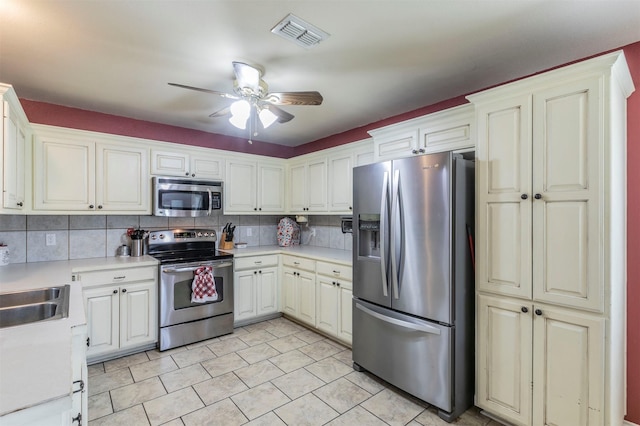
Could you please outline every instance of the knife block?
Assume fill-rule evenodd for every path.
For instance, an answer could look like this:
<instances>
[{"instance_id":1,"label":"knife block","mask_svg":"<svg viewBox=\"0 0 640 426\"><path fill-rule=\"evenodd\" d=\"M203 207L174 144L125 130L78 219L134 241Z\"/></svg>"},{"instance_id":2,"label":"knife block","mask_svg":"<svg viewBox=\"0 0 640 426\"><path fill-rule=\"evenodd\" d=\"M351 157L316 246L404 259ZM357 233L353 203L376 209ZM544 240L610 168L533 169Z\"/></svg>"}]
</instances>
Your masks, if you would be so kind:
<instances>
[{"instance_id":1,"label":"knife block","mask_svg":"<svg viewBox=\"0 0 640 426\"><path fill-rule=\"evenodd\" d=\"M222 232L221 237L219 243L218 248L222 250L229 250L234 248L234 245L233 241L226 241L227 234Z\"/></svg>"}]
</instances>

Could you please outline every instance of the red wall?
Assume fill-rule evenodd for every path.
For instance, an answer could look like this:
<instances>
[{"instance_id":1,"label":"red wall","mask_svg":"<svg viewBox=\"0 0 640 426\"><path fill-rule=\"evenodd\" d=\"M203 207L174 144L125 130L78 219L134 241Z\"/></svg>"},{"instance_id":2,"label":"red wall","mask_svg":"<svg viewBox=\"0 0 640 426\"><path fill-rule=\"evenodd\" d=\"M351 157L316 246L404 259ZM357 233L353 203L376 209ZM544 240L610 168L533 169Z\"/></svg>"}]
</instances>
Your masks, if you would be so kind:
<instances>
[{"instance_id":1,"label":"red wall","mask_svg":"<svg viewBox=\"0 0 640 426\"><path fill-rule=\"evenodd\" d=\"M283 158L287 158L368 138L367 130L380 127L465 103L464 95L432 105L294 148L259 142L255 141L253 145L246 144L246 140L164 125L21 99L29 120L34 123L46 124L187 144L240 152L247 152ZM628 278L628 331L627 420L640 424L640 309L636 309L633 302L640 301L640 41L623 48L637 90L628 99L627 137L628 141L628 183L627 188L628 216Z\"/></svg>"}]
</instances>

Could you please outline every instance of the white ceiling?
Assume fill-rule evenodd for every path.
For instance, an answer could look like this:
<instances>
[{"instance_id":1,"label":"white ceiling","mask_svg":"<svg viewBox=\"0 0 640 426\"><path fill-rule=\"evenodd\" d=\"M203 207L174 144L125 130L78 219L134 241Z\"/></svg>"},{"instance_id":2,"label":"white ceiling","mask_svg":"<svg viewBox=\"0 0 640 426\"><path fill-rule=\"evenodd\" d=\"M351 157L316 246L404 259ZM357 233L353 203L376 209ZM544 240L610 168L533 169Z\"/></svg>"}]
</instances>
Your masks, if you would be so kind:
<instances>
[{"instance_id":1,"label":"white ceiling","mask_svg":"<svg viewBox=\"0 0 640 426\"><path fill-rule=\"evenodd\" d=\"M240 61L263 67L271 91L319 91L325 99L323 105L282 107L296 116L291 122L273 125L253 139L285 145L296 146L448 99L640 40L640 0L502 0L295 0L161 0L0 0L0 81L14 85L19 97L227 135L247 137L249 132L234 129L225 118L208 118L209 114L227 105L230 101L218 96L167 86L168 81L231 93L233 76L231 61ZM271 28L290 12L331 34L329 40L307 50L270 32Z\"/></svg>"}]
</instances>

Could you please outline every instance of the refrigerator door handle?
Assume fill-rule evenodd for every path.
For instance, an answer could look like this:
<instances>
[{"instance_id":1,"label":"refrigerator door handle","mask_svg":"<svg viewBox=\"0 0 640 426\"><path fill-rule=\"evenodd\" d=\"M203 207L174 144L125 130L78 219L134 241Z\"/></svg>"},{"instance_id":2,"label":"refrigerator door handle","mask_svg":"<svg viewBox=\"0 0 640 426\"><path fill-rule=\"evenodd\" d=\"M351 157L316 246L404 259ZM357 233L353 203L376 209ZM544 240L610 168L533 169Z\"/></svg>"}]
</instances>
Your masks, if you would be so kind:
<instances>
[{"instance_id":1,"label":"refrigerator door handle","mask_svg":"<svg viewBox=\"0 0 640 426\"><path fill-rule=\"evenodd\" d=\"M415 331L419 331L427 333L436 335L440 335L442 333L438 328L424 324L416 324L400 320L395 318L389 317L374 311L356 302L355 307L369 315L374 317L382 321L405 328L410 329Z\"/></svg>"},{"instance_id":2,"label":"refrigerator door handle","mask_svg":"<svg viewBox=\"0 0 640 426\"><path fill-rule=\"evenodd\" d=\"M391 274L392 278L391 280L392 284L393 296L394 299L399 299L398 274L398 268L397 261L398 254L396 251L396 234L397 208L399 208L399 187L400 171L395 169L393 179L393 184L392 203L391 212L390 235Z\"/></svg>"},{"instance_id":3,"label":"refrigerator door handle","mask_svg":"<svg viewBox=\"0 0 640 426\"><path fill-rule=\"evenodd\" d=\"M387 235L386 219L388 212L387 213L388 198L389 172L384 172L381 198L380 217L380 259L382 279L382 286L383 294L386 298L388 295L387 266L386 268L387 260L387 255L385 248L387 241L386 235Z\"/></svg>"}]
</instances>

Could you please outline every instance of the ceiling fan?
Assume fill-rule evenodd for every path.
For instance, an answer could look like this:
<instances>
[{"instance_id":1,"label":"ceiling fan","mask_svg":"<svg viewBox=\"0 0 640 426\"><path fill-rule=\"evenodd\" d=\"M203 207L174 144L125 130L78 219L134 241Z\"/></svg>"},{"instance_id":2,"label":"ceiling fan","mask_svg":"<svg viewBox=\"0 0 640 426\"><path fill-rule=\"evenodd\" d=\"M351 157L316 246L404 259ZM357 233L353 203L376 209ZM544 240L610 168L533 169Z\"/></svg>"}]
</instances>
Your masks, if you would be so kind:
<instances>
[{"instance_id":1,"label":"ceiling fan","mask_svg":"<svg viewBox=\"0 0 640 426\"><path fill-rule=\"evenodd\" d=\"M235 100L232 104L212 113L209 117L218 117L230 114L229 122L239 129L245 129L248 121L250 133L254 120L257 127L258 118L264 130L275 122L284 123L289 121L295 117L278 106L283 105L322 105L323 98L319 92L315 91L291 92L269 92L267 83L262 78L262 70L241 62L232 62L235 75L233 94L175 83L167 83L172 86L218 95L224 98Z\"/></svg>"}]
</instances>

